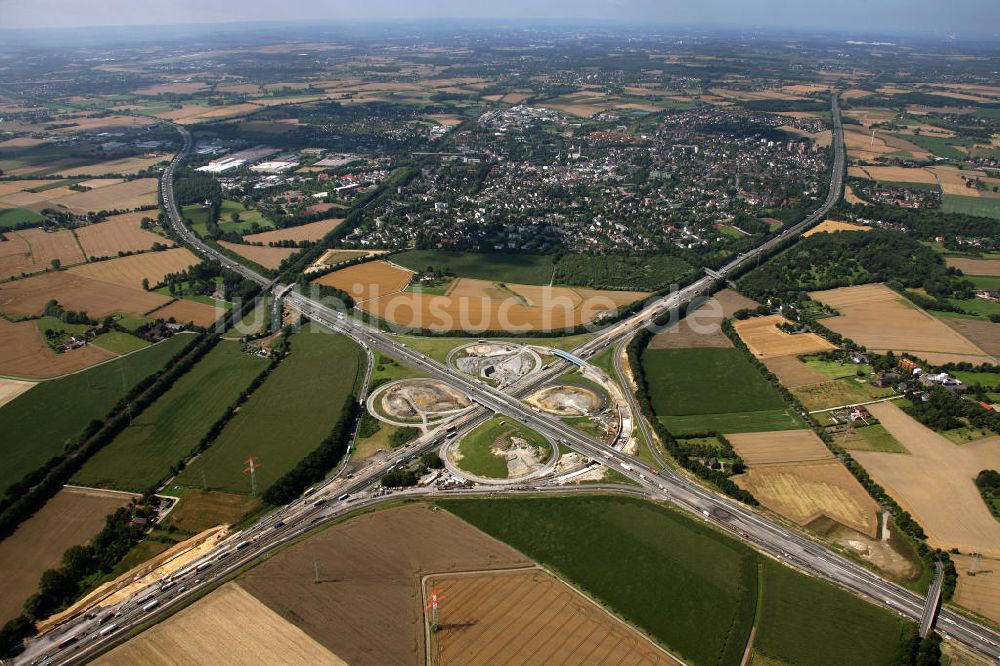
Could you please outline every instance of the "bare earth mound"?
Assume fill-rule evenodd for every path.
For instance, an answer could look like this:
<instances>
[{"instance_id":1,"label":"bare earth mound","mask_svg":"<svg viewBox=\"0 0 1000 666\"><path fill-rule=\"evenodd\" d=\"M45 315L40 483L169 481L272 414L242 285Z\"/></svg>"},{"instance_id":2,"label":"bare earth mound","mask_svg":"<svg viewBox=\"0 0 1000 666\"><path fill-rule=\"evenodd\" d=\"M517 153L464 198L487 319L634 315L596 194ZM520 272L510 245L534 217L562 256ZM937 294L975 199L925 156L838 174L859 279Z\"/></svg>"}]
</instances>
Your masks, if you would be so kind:
<instances>
[{"instance_id":1,"label":"bare earth mound","mask_svg":"<svg viewBox=\"0 0 1000 666\"><path fill-rule=\"evenodd\" d=\"M524 567L532 564L523 555L475 529L454 516L422 505L410 505L360 516L344 524L326 530L275 555L240 578L241 586L283 617L287 618L324 646L351 664L420 664L424 659L423 609L425 604L420 585L420 576L433 573ZM318 563L321 584L314 584L314 563Z\"/></svg>"},{"instance_id":2,"label":"bare earth mound","mask_svg":"<svg viewBox=\"0 0 1000 666\"><path fill-rule=\"evenodd\" d=\"M877 352L909 352L932 363L967 362L975 364L992 363L993 359L980 348L928 313L908 303L898 294L883 284L871 284L809 293L811 297L838 310L840 315L822 320L827 327Z\"/></svg>"},{"instance_id":3,"label":"bare earth mound","mask_svg":"<svg viewBox=\"0 0 1000 666\"><path fill-rule=\"evenodd\" d=\"M293 625L282 618L235 583L228 583L192 605L97 659L94 663L127 666L135 664L160 664L167 666L184 663L341 664L346 663Z\"/></svg>"},{"instance_id":4,"label":"bare earth mound","mask_svg":"<svg viewBox=\"0 0 1000 666\"><path fill-rule=\"evenodd\" d=\"M570 385L548 386L527 397L526 402L544 411L562 416L583 416L598 410L604 401L594 390L586 387Z\"/></svg>"},{"instance_id":5,"label":"bare earth mound","mask_svg":"<svg viewBox=\"0 0 1000 666\"><path fill-rule=\"evenodd\" d=\"M922 425L891 403L879 403L868 406L871 412L893 436L909 451L911 455L857 451L852 454L868 471L924 528L932 545L943 548L957 547L963 552L978 552L1000 558L1000 524L989 511L974 484L974 479L982 469L1000 469L1000 437L996 436L959 446Z\"/></svg>"},{"instance_id":6,"label":"bare earth mound","mask_svg":"<svg viewBox=\"0 0 1000 666\"><path fill-rule=\"evenodd\" d=\"M438 590L445 598L439 616L441 629L432 635L431 660L432 664L569 663L631 664L680 664L639 633L612 616L599 606L540 569L504 572L459 574L429 577L426 583L427 590Z\"/></svg>"},{"instance_id":7,"label":"bare earth mound","mask_svg":"<svg viewBox=\"0 0 1000 666\"><path fill-rule=\"evenodd\" d=\"M128 495L72 488L64 488L23 524L9 537L0 542L0 571L4 572L4 593L0 597L0 623L4 623L18 615L25 600L37 591L39 578L44 571L57 565L64 551L71 546L84 544L103 527L106 514L128 503Z\"/></svg>"},{"instance_id":8,"label":"bare earth mound","mask_svg":"<svg viewBox=\"0 0 1000 666\"><path fill-rule=\"evenodd\" d=\"M748 348L759 358L767 358L775 356L800 355L835 349L833 345L815 333L807 333L789 334L779 329L777 325L792 323L782 315L767 315L733 322L734 327Z\"/></svg>"},{"instance_id":9,"label":"bare earth mound","mask_svg":"<svg viewBox=\"0 0 1000 666\"><path fill-rule=\"evenodd\" d=\"M720 329L722 320L729 317L738 310L756 308L759 304L730 289L725 289L713 295L711 299L675 325L653 337L649 348L658 349L666 349L700 347L732 347L732 343Z\"/></svg>"}]
</instances>

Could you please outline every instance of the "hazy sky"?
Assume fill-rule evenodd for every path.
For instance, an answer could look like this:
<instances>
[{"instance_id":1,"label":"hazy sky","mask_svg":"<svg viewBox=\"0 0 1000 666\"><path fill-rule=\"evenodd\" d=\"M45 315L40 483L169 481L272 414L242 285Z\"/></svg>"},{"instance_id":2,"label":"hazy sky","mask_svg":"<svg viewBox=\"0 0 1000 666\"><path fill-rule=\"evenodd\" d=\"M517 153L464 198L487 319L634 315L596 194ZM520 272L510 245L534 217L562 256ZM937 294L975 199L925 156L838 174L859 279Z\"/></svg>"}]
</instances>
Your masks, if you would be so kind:
<instances>
[{"instance_id":1,"label":"hazy sky","mask_svg":"<svg viewBox=\"0 0 1000 666\"><path fill-rule=\"evenodd\" d=\"M242 21L294 20L423 19L442 18L465 19L557 19L639 21L647 24L700 25L826 29L854 29L866 33L954 33L1000 37L1000 0L501 0L199 0L0 0L0 27L61 27L102 25L212 23Z\"/></svg>"}]
</instances>

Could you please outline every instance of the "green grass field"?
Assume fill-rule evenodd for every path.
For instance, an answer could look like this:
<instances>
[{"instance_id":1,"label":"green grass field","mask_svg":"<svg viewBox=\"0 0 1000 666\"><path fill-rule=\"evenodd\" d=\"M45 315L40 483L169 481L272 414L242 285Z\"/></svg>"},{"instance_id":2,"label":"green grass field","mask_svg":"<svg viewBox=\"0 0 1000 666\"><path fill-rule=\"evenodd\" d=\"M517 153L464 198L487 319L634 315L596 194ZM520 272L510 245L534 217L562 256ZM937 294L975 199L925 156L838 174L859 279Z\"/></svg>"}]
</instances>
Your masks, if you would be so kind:
<instances>
[{"instance_id":1,"label":"green grass field","mask_svg":"<svg viewBox=\"0 0 1000 666\"><path fill-rule=\"evenodd\" d=\"M712 430L725 433L758 432L797 429L807 427L802 419L788 409L777 409L747 412L667 416L660 416L659 420L675 435L682 435Z\"/></svg>"},{"instance_id":2,"label":"green grass field","mask_svg":"<svg viewBox=\"0 0 1000 666\"><path fill-rule=\"evenodd\" d=\"M504 253L479 253L436 250L412 250L393 255L390 261L420 273L431 266L436 270L452 272L458 276L503 282L538 285L548 284L552 277L554 268L552 255L540 255Z\"/></svg>"},{"instance_id":3,"label":"green grass field","mask_svg":"<svg viewBox=\"0 0 1000 666\"><path fill-rule=\"evenodd\" d=\"M200 488L204 480L209 490L250 493L250 478L243 472L245 460L252 455L260 466L256 474L260 493L293 467L326 437L339 418L347 395L352 392L363 370L363 358L360 348L343 336L322 332L308 325L290 339L291 352L241 407L240 411L227 425L212 446L189 466L177 479L177 484Z\"/></svg>"},{"instance_id":4,"label":"green grass field","mask_svg":"<svg viewBox=\"0 0 1000 666\"><path fill-rule=\"evenodd\" d=\"M222 341L110 443L90 460L75 476L72 482L79 485L105 487L123 490L142 491L164 479L172 466L188 454L260 371L269 361L242 351L240 342Z\"/></svg>"},{"instance_id":5,"label":"green grass field","mask_svg":"<svg viewBox=\"0 0 1000 666\"><path fill-rule=\"evenodd\" d=\"M806 365L834 380L851 377L855 377L858 370L861 370L867 374L871 372L872 369L870 365L864 364L844 363L837 361L825 361L815 357L805 357L803 360Z\"/></svg>"},{"instance_id":6,"label":"green grass field","mask_svg":"<svg viewBox=\"0 0 1000 666\"><path fill-rule=\"evenodd\" d=\"M785 403L776 391L744 357L741 351L731 348L692 348L688 349L647 349L641 357L649 388L652 405L658 415L665 416L749 412L784 409Z\"/></svg>"},{"instance_id":7,"label":"green grass field","mask_svg":"<svg viewBox=\"0 0 1000 666\"><path fill-rule=\"evenodd\" d=\"M1000 198L966 196L945 194L942 198L942 211L949 213L958 213L1000 219Z\"/></svg>"},{"instance_id":8,"label":"green grass field","mask_svg":"<svg viewBox=\"0 0 1000 666\"><path fill-rule=\"evenodd\" d=\"M925 135L911 135L895 134L896 137L914 144L937 156L950 159L961 160L967 159L968 154L960 150L956 146L972 147L976 141L954 137L945 137Z\"/></svg>"},{"instance_id":9,"label":"green grass field","mask_svg":"<svg viewBox=\"0 0 1000 666\"><path fill-rule=\"evenodd\" d=\"M65 445L74 441L91 420L100 420L136 383L160 369L175 355L195 339L193 335L178 335L139 352L78 373L40 383L29 391L0 408L0 431L4 434L0 446L5 462L0 468L0 490L19 480L53 456L62 452Z\"/></svg>"},{"instance_id":10,"label":"green grass field","mask_svg":"<svg viewBox=\"0 0 1000 666\"><path fill-rule=\"evenodd\" d=\"M958 299L950 298L944 299L949 303L963 309L965 312L961 313L933 310L927 311L934 316L941 318L982 319L986 319L993 314L1000 314L1000 303L976 297L969 299Z\"/></svg>"},{"instance_id":11,"label":"green grass field","mask_svg":"<svg viewBox=\"0 0 1000 666\"><path fill-rule=\"evenodd\" d=\"M827 584L807 577L756 554L740 542L680 512L638 499L606 496L570 497L441 500L437 503L485 532L515 547L592 596L621 617L634 624L690 664L739 665L758 605L758 563L763 563L761 621L755 641L758 651L785 664L897 664L903 642L913 624Z\"/></svg>"},{"instance_id":12,"label":"green grass field","mask_svg":"<svg viewBox=\"0 0 1000 666\"><path fill-rule=\"evenodd\" d=\"M763 565L763 599L754 645L755 651L786 664L829 664L862 666L899 663L915 632L914 625L831 584L802 575L779 563L761 558Z\"/></svg>"},{"instance_id":13,"label":"green grass field","mask_svg":"<svg viewBox=\"0 0 1000 666\"><path fill-rule=\"evenodd\" d=\"M851 450L906 454L908 452L880 423L871 426L857 427L854 435L841 441L844 448Z\"/></svg>"},{"instance_id":14,"label":"green grass field","mask_svg":"<svg viewBox=\"0 0 1000 666\"><path fill-rule=\"evenodd\" d=\"M963 278L972 282L977 288L993 290L1000 290L1000 276L973 276L967 275Z\"/></svg>"},{"instance_id":15,"label":"green grass field","mask_svg":"<svg viewBox=\"0 0 1000 666\"><path fill-rule=\"evenodd\" d=\"M0 210L0 229L10 229L19 224L28 223L39 223L45 220L43 216L30 210L22 208L14 208L12 209Z\"/></svg>"},{"instance_id":16,"label":"green grass field","mask_svg":"<svg viewBox=\"0 0 1000 666\"><path fill-rule=\"evenodd\" d=\"M498 440L513 435L520 436L542 450L550 450L549 444L541 435L521 424L508 418L494 418L479 426L462 439L459 445L459 451L462 457L459 466L470 473L487 478L502 479L508 478L508 470L506 458L493 454L490 447ZM542 460L548 460L551 455L546 455Z\"/></svg>"},{"instance_id":17,"label":"green grass field","mask_svg":"<svg viewBox=\"0 0 1000 666\"><path fill-rule=\"evenodd\" d=\"M1000 386L1000 372L980 372L952 371L950 374L969 386L979 383L985 387L993 387Z\"/></svg>"},{"instance_id":18,"label":"green grass field","mask_svg":"<svg viewBox=\"0 0 1000 666\"><path fill-rule=\"evenodd\" d=\"M91 343L96 346L116 354L123 355L149 346L149 342L135 336L120 331L114 330L97 336Z\"/></svg>"}]
</instances>

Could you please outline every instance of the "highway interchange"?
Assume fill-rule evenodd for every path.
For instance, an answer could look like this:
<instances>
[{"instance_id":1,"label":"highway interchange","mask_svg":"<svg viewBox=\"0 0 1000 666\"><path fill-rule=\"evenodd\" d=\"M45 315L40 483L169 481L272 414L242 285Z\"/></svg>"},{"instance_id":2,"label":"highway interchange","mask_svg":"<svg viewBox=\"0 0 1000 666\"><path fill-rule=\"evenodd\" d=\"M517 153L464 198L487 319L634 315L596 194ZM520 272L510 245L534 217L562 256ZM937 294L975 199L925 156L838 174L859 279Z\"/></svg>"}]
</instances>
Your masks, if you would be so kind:
<instances>
[{"instance_id":1,"label":"highway interchange","mask_svg":"<svg viewBox=\"0 0 1000 666\"><path fill-rule=\"evenodd\" d=\"M190 133L175 125L184 138L184 145L162 175L161 194L170 225L183 241L207 259L215 261L270 290L275 297L322 326L349 336L364 346L369 358L369 377L374 349L466 393L478 405L397 451L378 457L348 478L335 473L306 498L284 506L243 531L233 534L208 554L174 576L163 591L158 584L122 603L96 611L96 617L79 617L33 642L17 661L24 663L81 663L121 641L135 629L156 619L221 581L263 554L347 513L388 500L431 495L442 492L424 487L386 493L371 490L391 466L438 447L447 428L462 434L497 413L520 420L554 442L561 442L586 458L608 465L638 485L574 488L571 492L628 492L661 502L668 502L745 540L750 546L819 577L827 579L930 627L934 616L925 599L800 534L691 481L674 470L653 445L649 447L662 469L654 470L637 458L583 433L555 418L532 410L521 398L574 367L566 361L556 361L502 391L407 347L395 337L255 273L206 244L184 225L172 194L173 171L191 149ZM713 284L823 218L841 195L845 159L837 96L832 102L835 155L830 190L825 204L806 219L685 288L648 303L640 312L621 320L572 352L585 360L612 346L618 379L625 382L620 353L634 333L660 315L687 304L710 289ZM946 609L938 612L938 632L995 661L1000 659L1000 634ZM628 386L624 386L634 417L648 443L655 441ZM513 487L498 492L568 492L541 484Z\"/></svg>"}]
</instances>

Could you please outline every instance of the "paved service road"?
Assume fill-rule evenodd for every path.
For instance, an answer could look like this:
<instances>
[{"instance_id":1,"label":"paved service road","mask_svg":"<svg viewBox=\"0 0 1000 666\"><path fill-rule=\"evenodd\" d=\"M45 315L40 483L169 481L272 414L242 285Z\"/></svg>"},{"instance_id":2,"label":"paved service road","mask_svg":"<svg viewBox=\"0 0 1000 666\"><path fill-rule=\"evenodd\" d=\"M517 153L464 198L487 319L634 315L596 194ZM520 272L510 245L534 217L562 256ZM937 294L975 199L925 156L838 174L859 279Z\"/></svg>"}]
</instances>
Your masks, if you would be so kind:
<instances>
[{"instance_id":1,"label":"paved service road","mask_svg":"<svg viewBox=\"0 0 1000 666\"><path fill-rule=\"evenodd\" d=\"M190 134L178 125L185 145L163 174L161 191L168 218L176 233L206 259L215 260L275 293L283 293L287 304L321 325L351 337L369 350L375 349L466 393L479 405L401 449L369 463L349 479L334 475L307 497L281 508L249 528L233 535L211 553L177 575L168 589L152 586L138 598L154 595L142 602L135 600L99 611L97 619L78 618L32 643L20 660L27 661L43 656L64 663L80 663L126 637L130 631L189 599L192 594L214 584L263 553L281 545L338 516L387 499L372 489L390 467L438 447L452 432L462 434L496 413L520 420L553 441L560 442L588 458L607 464L640 486L627 491L653 500L669 502L745 540L749 545L812 574L830 580L918 622L924 617L925 599L792 530L763 517L743 505L692 482L671 469L658 453L662 469L650 469L640 460L570 427L557 418L533 411L520 398L572 367L561 360L513 385L506 393L434 360L400 343L395 337L262 277L209 247L184 226L172 196L172 172L190 149ZM844 147L837 97L832 98L835 155L829 195L823 205L809 217L728 263L716 272L721 278L708 275L679 291L648 304L643 310L613 325L572 352L585 360L606 348L625 344L637 330L668 310L681 307L708 290L716 279L721 279L822 219L840 197L844 172ZM947 610L938 615L946 626L937 628L943 635L995 660L1000 658L1000 634ZM412 489L388 494L388 498L432 496L439 490ZM652 444L652 436L632 397L631 407L645 437ZM537 486L491 489L490 493L523 491L546 492L541 482ZM97 624L105 613L122 613L102 625ZM155 606L142 610L155 599Z\"/></svg>"}]
</instances>

